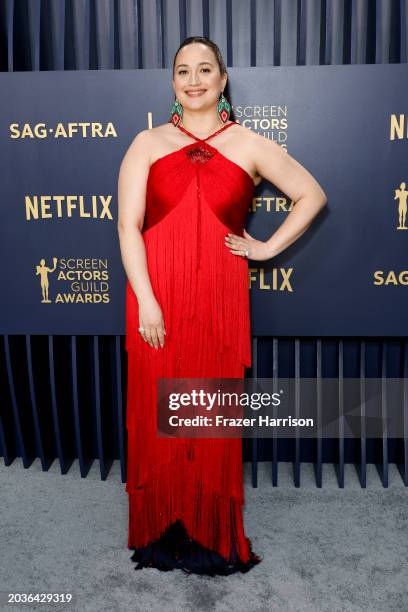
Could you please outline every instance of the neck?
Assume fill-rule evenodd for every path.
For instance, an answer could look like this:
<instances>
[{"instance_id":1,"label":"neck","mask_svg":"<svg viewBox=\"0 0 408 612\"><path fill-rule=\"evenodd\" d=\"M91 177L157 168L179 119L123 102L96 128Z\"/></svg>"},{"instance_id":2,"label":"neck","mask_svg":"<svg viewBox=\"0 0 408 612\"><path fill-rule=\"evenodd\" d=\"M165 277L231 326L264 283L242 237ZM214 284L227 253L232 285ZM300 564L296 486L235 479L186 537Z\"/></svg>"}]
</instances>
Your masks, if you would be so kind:
<instances>
[{"instance_id":1,"label":"neck","mask_svg":"<svg viewBox=\"0 0 408 612\"><path fill-rule=\"evenodd\" d=\"M196 113L192 113L184 110L182 118L179 125L182 125L185 129L199 137L204 138L225 125L220 118L217 112L213 110L209 113L199 115Z\"/></svg>"}]
</instances>

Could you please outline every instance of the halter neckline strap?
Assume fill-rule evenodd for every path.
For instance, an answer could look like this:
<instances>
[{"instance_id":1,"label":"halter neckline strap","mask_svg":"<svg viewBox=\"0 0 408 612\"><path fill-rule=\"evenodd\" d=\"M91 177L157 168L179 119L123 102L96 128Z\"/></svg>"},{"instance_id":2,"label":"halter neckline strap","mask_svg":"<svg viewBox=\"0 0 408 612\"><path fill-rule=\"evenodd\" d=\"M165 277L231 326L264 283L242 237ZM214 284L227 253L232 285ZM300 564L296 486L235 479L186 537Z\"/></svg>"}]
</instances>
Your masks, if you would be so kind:
<instances>
[{"instance_id":1,"label":"halter neckline strap","mask_svg":"<svg viewBox=\"0 0 408 612\"><path fill-rule=\"evenodd\" d=\"M190 132L180 124L177 124L177 127L185 133L196 140L202 142L204 142L221 132L232 125L237 124L235 123L237 122L233 121L232 122L227 124L223 126L219 129L205 138L203 139L199 138Z\"/></svg>"}]
</instances>

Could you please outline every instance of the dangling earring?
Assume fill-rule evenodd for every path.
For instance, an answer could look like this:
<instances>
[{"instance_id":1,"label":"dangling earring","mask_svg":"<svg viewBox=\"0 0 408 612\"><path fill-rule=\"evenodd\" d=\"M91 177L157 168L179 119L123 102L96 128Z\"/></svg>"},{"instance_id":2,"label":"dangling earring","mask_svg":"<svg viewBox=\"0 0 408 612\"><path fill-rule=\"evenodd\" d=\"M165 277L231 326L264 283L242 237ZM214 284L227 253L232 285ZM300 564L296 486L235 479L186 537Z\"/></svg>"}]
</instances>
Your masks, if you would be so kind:
<instances>
[{"instance_id":1,"label":"dangling earring","mask_svg":"<svg viewBox=\"0 0 408 612\"><path fill-rule=\"evenodd\" d=\"M183 108L179 101L176 98L172 106L171 111L171 119L174 126L177 126L181 120L183 113Z\"/></svg>"},{"instance_id":2,"label":"dangling earring","mask_svg":"<svg viewBox=\"0 0 408 612\"><path fill-rule=\"evenodd\" d=\"M231 107L224 95L222 91L221 93L221 97L219 99L217 107L217 111L223 123L226 123L230 115Z\"/></svg>"}]
</instances>

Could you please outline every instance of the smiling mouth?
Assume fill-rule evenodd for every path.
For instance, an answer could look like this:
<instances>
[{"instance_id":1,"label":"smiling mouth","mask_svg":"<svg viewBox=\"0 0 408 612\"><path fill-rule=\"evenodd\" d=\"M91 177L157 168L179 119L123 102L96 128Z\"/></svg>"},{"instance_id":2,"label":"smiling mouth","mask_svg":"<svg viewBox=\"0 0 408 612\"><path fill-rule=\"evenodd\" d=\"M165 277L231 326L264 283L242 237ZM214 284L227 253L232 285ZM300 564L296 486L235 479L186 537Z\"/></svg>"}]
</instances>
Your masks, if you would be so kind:
<instances>
[{"instance_id":1,"label":"smiling mouth","mask_svg":"<svg viewBox=\"0 0 408 612\"><path fill-rule=\"evenodd\" d=\"M206 90L197 90L195 91L185 91L186 95L193 97L197 97L204 94Z\"/></svg>"}]
</instances>

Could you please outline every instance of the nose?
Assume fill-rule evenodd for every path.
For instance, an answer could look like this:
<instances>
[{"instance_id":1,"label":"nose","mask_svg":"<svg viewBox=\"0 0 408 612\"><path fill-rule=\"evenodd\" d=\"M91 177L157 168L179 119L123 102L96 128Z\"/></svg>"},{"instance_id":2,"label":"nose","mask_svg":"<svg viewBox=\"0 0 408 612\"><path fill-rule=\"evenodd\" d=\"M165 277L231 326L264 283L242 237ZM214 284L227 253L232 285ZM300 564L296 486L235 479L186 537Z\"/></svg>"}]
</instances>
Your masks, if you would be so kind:
<instances>
[{"instance_id":1,"label":"nose","mask_svg":"<svg viewBox=\"0 0 408 612\"><path fill-rule=\"evenodd\" d=\"M189 81L189 85L194 86L198 85L200 82L198 76L194 71L191 73L191 77Z\"/></svg>"}]
</instances>

